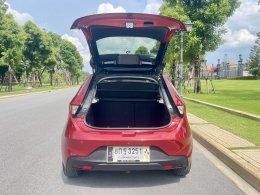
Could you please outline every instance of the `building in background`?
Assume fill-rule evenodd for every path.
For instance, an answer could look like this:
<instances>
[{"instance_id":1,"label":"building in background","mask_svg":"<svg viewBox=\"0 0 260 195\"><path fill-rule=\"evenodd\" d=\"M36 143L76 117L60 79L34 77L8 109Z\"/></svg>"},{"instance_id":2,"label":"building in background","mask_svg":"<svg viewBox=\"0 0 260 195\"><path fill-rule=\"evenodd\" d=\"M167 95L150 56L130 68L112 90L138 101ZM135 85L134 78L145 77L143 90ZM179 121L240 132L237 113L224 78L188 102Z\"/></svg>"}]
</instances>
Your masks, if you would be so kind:
<instances>
[{"instance_id":1,"label":"building in background","mask_svg":"<svg viewBox=\"0 0 260 195\"><path fill-rule=\"evenodd\" d=\"M243 59L241 53L237 62L231 61L230 61L227 54L225 54L223 59L221 63L220 59L218 59L218 61L217 65L210 65L212 66L206 65L202 67L201 76L202 78L205 77L216 79L223 79L241 77L246 76L250 76L249 72L247 70L247 64L243 63Z\"/></svg>"}]
</instances>

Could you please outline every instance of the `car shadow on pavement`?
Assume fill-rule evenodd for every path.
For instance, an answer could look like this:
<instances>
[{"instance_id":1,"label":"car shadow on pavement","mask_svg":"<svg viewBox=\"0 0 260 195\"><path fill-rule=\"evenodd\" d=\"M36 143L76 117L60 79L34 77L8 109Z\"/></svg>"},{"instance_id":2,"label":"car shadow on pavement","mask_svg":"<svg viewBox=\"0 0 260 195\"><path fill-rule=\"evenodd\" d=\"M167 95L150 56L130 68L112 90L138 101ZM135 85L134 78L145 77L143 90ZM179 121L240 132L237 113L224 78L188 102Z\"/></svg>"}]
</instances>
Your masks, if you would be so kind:
<instances>
[{"instance_id":1,"label":"car shadow on pavement","mask_svg":"<svg viewBox=\"0 0 260 195\"><path fill-rule=\"evenodd\" d=\"M156 186L168 184L176 183L180 181L181 177L174 176L170 171L137 171L129 173L123 172L107 172L97 171L95 172L84 172L80 177L74 178L68 178L62 174L62 178L64 183L70 185L83 186L87 187L102 188L132 188L143 187Z\"/></svg>"}]
</instances>

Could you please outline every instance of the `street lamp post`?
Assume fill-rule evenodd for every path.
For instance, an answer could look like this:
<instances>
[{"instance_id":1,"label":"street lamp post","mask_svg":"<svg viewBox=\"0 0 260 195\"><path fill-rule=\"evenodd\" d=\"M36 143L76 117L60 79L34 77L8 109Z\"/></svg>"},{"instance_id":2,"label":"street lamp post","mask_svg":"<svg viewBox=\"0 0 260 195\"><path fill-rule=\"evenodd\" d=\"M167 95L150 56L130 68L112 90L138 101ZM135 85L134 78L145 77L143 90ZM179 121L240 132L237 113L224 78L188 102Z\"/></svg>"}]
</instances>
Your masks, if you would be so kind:
<instances>
[{"instance_id":1,"label":"street lamp post","mask_svg":"<svg viewBox=\"0 0 260 195\"><path fill-rule=\"evenodd\" d=\"M179 66L180 74L180 97L183 98L183 78L182 80L183 74L183 31L181 31L180 34L180 62ZM187 21L185 24L187 31L188 33L191 29L193 24L191 21Z\"/></svg>"},{"instance_id":2,"label":"street lamp post","mask_svg":"<svg viewBox=\"0 0 260 195\"><path fill-rule=\"evenodd\" d=\"M181 99L183 97L182 93L183 83L182 85L183 79L182 80L183 74L183 31L181 31L180 34L180 62L179 66L180 72L180 95Z\"/></svg>"}]
</instances>

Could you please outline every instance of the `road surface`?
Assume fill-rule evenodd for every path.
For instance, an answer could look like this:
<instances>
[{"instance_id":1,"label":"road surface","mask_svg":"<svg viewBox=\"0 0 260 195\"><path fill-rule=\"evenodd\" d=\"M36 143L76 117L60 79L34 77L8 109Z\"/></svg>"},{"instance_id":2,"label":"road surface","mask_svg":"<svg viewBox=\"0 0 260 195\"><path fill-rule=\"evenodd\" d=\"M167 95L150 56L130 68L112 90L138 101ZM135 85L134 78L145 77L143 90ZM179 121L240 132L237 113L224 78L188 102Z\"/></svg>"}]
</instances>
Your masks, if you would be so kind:
<instances>
[{"instance_id":1,"label":"road surface","mask_svg":"<svg viewBox=\"0 0 260 195\"><path fill-rule=\"evenodd\" d=\"M193 162L190 174L185 178L176 177L167 172L163 171L133 172L129 174L124 172L93 172L85 174L81 177L77 178L69 179L62 174L61 163L60 140L62 131L65 124L68 112L68 104L78 89L68 89L58 91L10 98L4 99L0 99L0 194L70 194L119 194L133 194L137 195L170 194L245 194L237 186L208 160L200 150L197 143L195 144L193 156Z\"/></svg>"}]
</instances>

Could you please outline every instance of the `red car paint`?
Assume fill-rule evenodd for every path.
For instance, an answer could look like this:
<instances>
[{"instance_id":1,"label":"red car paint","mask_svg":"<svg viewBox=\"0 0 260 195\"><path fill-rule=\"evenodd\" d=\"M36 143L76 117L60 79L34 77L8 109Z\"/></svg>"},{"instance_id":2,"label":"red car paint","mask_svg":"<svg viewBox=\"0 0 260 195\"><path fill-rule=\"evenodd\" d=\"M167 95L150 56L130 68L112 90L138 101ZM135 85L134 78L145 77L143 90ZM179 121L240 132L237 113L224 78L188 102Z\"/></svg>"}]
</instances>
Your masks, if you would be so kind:
<instances>
[{"instance_id":1,"label":"red car paint","mask_svg":"<svg viewBox=\"0 0 260 195\"><path fill-rule=\"evenodd\" d=\"M132 130L130 131L114 129L106 130L100 130L91 128L85 125L84 116L82 116L79 118L74 118L70 115L69 115L67 124L64 130L64 135L62 138L62 151L63 163L66 164L68 157L75 156L87 156L89 155L98 148L102 146L154 146L158 147L168 155L184 155L188 157L189 161L191 160L192 146L192 140L190 128L187 120L186 109L182 119L172 117L172 123L167 127L155 130ZM180 105L184 105L183 102L177 94L175 90L169 80L165 76L164 78L166 83L168 87L172 97ZM77 98L81 99L80 98L85 95L84 94L77 94L75 99L71 103L78 102ZM91 78L90 76L84 84L83 87L85 90L88 86ZM80 92L84 92L84 90L80 90Z\"/></svg>"},{"instance_id":2,"label":"red car paint","mask_svg":"<svg viewBox=\"0 0 260 195\"><path fill-rule=\"evenodd\" d=\"M82 29L83 32L87 40L91 40L92 38L91 32L89 27L94 26L104 26L124 28L126 22L134 22L135 28L147 28L152 26L150 25L145 25L144 22L148 21L152 21L153 23L153 27L166 27L170 30L169 31L165 38L165 42L169 42L174 32L181 30L182 31L186 31L186 27L183 23L176 19L171 18L162 16L149 14L129 13L115 13L111 14L100 14L89 16L83 17L76 20L71 27L71 29Z\"/></svg>"},{"instance_id":3,"label":"red car paint","mask_svg":"<svg viewBox=\"0 0 260 195\"><path fill-rule=\"evenodd\" d=\"M93 75L90 75L71 102L69 116L62 137L62 158L63 164L66 168L68 161L68 159L72 157L87 157L102 147L113 146L151 146L159 148L164 153L169 156L185 156L190 164L191 163L192 145L192 137L186 114L186 109L183 100L178 96L177 92L169 80L166 76L161 76L169 92L170 97L174 102L176 106L184 106L184 112L182 117L171 116L172 119L170 124L164 127L153 129L132 129L128 130L124 129L112 129L112 128L104 130L92 127L91 127L85 123L85 115L83 114L75 118L71 113L71 106L82 106L84 99L89 88L90 84L93 79ZM183 23L175 19L161 16L146 14L103 14L90 16L77 19L73 24L71 28L77 28L83 31L87 40L92 40L91 27L94 26L106 26L118 28L125 28L125 22L132 22L135 24L134 28L145 28L150 27L143 24L147 21L152 21L154 27L164 27L168 29L164 39L165 43L169 42L172 35L177 31L185 31L186 29ZM180 165L167 164L162 166L166 169L179 168ZM81 167L83 170L90 170L94 167L87 164ZM92 55L96 55L94 52Z\"/></svg>"}]
</instances>

